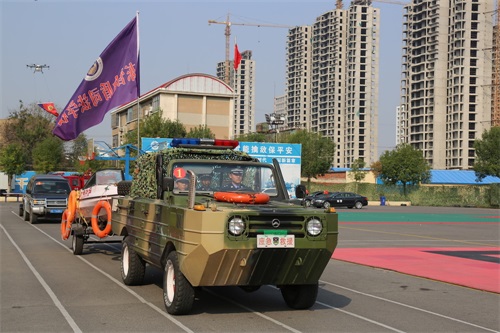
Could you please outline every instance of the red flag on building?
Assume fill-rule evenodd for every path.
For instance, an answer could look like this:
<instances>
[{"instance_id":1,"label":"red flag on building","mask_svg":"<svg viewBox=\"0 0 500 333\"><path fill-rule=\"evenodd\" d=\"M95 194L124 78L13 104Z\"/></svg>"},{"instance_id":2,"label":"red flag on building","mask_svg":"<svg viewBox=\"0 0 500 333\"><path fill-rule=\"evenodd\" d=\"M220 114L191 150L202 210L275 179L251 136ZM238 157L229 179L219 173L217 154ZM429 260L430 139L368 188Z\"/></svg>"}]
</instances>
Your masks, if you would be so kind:
<instances>
[{"instance_id":1,"label":"red flag on building","mask_svg":"<svg viewBox=\"0 0 500 333\"><path fill-rule=\"evenodd\" d=\"M236 45L235 43L234 54L234 69L237 70L242 58L242 57L238 49L237 43Z\"/></svg>"},{"instance_id":2,"label":"red flag on building","mask_svg":"<svg viewBox=\"0 0 500 333\"><path fill-rule=\"evenodd\" d=\"M59 116L59 114L56 109L54 105L54 103L50 102L46 102L48 103L41 103L37 105L41 107L41 108L47 112L51 113L52 114L57 117Z\"/></svg>"}]
</instances>

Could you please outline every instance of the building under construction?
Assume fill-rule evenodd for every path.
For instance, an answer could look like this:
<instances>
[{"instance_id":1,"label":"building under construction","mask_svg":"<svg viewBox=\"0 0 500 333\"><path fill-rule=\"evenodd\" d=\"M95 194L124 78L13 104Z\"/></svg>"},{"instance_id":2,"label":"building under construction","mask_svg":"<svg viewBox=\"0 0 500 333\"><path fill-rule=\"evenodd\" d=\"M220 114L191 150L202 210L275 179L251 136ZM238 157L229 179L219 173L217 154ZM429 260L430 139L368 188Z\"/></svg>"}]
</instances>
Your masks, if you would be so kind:
<instances>
[{"instance_id":1,"label":"building under construction","mask_svg":"<svg viewBox=\"0 0 500 333\"><path fill-rule=\"evenodd\" d=\"M492 75L499 70L493 71L493 26L494 0L475 0L471 1L455 0L446 1L420 0L404 7L403 38L403 55L401 93L401 104L398 110L398 142L406 142L420 150L433 169L471 169L475 161L474 141L481 138L483 133L498 119L498 91L499 77ZM498 46L498 37L494 38ZM497 52L494 57L498 60Z\"/></svg>"}]
</instances>

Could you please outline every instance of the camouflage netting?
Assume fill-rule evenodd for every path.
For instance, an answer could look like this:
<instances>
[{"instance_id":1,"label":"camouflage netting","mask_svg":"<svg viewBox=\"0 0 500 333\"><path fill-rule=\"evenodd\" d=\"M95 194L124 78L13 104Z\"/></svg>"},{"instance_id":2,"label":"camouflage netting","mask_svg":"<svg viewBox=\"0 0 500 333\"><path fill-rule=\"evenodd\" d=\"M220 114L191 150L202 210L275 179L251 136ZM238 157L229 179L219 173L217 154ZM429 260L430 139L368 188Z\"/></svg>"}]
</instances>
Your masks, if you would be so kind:
<instances>
[{"instance_id":1,"label":"camouflage netting","mask_svg":"<svg viewBox=\"0 0 500 333\"><path fill-rule=\"evenodd\" d=\"M252 157L246 153L239 151L234 151L229 149L225 150L221 150L184 148L171 148L157 152L144 154L138 157L136 161L136 166L131 187L130 194L133 197L142 197L156 199L156 188L157 188L155 168L157 156L161 154L163 159L163 176L172 176L167 172L166 167L171 160L188 159L220 160L231 161L251 161L258 162L258 159Z\"/></svg>"}]
</instances>

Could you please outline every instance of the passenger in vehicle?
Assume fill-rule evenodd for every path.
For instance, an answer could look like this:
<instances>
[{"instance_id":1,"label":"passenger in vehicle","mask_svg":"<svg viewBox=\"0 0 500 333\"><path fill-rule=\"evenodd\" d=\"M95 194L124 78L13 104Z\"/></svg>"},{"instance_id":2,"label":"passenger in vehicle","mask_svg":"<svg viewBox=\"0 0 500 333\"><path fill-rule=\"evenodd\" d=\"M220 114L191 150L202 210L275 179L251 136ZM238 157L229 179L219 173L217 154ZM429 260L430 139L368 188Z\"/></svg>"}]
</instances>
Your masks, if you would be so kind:
<instances>
[{"instance_id":1,"label":"passenger in vehicle","mask_svg":"<svg viewBox=\"0 0 500 333\"><path fill-rule=\"evenodd\" d=\"M243 179L243 169L239 168L234 168L230 170L229 177L231 181L231 182L222 189L226 190L233 191L235 190L242 191L250 191L251 189L247 187L242 183Z\"/></svg>"},{"instance_id":2,"label":"passenger in vehicle","mask_svg":"<svg viewBox=\"0 0 500 333\"><path fill-rule=\"evenodd\" d=\"M200 191L211 191L211 181L212 179L210 175L205 174L200 176L200 180L201 184L199 188Z\"/></svg>"},{"instance_id":3,"label":"passenger in vehicle","mask_svg":"<svg viewBox=\"0 0 500 333\"><path fill-rule=\"evenodd\" d=\"M188 190L189 180L186 178L179 178L175 180L175 184L176 188L180 191L186 191Z\"/></svg>"}]
</instances>

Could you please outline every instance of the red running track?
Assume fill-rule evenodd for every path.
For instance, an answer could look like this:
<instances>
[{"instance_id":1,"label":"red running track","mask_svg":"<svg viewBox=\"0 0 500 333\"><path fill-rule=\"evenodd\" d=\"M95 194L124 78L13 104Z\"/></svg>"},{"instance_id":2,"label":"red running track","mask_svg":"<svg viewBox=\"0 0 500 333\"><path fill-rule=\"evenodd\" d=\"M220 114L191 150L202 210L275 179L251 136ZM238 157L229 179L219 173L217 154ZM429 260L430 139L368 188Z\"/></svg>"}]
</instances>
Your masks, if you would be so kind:
<instances>
[{"instance_id":1,"label":"red running track","mask_svg":"<svg viewBox=\"0 0 500 333\"><path fill-rule=\"evenodd\" d=\"M331 258L338 260L396 271L402 273L431 279L491 292L500 293L500 247L482 247L478 248L462 247L434 247L430 248L418 247L416 248L337 248Z\"/></svg>"}]
</instances>

